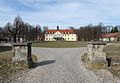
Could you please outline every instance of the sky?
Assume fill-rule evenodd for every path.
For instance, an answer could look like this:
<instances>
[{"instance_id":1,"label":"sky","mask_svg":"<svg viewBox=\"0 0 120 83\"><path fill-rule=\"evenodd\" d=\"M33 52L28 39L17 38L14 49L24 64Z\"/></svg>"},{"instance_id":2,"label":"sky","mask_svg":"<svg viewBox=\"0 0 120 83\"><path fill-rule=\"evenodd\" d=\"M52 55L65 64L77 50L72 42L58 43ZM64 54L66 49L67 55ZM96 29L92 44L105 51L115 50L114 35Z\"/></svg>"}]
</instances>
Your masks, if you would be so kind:
<instances>
[{"instance_id":1,"label":"sky","mask_svg":"<svg viewBox=\"0 0 120 83\"><path fill-rule=\"evenodd\" d=\"M95 25L101 22L105 25L120 25L120 0L0 0L0 26L4 26L7 22L13 22L15 17L19 15L23 20L23 21L31 24L34 25L48 26L50 28L56 28L56 26L60 26L62 28L66 28L70 26L72 26L76 28L78 28L78 27L90 24L95 24Z\"/></svg>"}]
</instances>

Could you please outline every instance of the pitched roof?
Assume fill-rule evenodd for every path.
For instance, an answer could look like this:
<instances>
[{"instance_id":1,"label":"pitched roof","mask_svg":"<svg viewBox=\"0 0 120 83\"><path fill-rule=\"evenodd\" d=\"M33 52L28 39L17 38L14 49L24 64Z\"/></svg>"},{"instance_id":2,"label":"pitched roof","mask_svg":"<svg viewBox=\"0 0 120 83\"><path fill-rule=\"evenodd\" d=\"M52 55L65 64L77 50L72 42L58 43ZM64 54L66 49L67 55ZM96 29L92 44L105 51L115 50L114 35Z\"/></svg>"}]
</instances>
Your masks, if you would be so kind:
<instances>
[{"instance_id":1,"label":"pitched roof","mask_svg":"<svg viewBox=\"0 0 120 83\"><path fill-rule=\"evenodd\" d=\"M65 34L71 33L75 33L75 31L71 29L62 29L58 30L54 29L49 29L45 31L48 33L54 33L58 31L61 33L67 33Z\"/></svg>"},{"instance_id":2,"label":"pitched roof","mask_svg":"<svg viewBox=\"0 0 120 83\"><path fill-rule=\"evenodd\" d=\"M100 37L105 38L113 37L117 37L118 33L118 32L114 33L111 33L101 34Z\"/></svg>"}]
</instances>

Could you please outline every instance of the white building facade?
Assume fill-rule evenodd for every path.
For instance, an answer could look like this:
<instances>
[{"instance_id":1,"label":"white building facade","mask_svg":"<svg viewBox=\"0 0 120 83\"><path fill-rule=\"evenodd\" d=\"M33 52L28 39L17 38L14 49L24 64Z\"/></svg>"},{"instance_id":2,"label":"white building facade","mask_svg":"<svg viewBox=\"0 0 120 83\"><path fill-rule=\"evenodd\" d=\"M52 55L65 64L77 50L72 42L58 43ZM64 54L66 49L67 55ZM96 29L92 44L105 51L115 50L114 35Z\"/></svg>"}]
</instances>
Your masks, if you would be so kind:
<instances>
[{"instance_id":1,"label":"white building facade","mask_svg":"<svg viewBox=\"0 0 120 83\"><path fill-rule=\"evenodd\" d=\"M59 29L55 30L46 30L45 39L45 41L77 41L77 36L74 30L70 29L64 29L60 30Z\"/></svg>"}]
</instances>

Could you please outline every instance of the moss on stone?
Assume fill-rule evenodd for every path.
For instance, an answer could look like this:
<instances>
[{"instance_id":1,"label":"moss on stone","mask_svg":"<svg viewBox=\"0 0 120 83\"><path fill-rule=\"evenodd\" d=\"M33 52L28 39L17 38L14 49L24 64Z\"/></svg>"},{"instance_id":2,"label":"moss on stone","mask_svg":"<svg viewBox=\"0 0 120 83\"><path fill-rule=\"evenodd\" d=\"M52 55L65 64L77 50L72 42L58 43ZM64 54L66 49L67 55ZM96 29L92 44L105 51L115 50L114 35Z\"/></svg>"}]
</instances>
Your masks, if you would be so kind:
<instances>
[{"instance_id":1,"label":"moss on stone","mask_svg":"<svg viewBox=\"0 0 120 83\"><path fill-rule=\"evenodd\" d=\"M97 62L93 62L87 61L86 66L87 64L87 68L92 69L102 69L107 67L107 63Z\"/></svg>"}]
</instances>

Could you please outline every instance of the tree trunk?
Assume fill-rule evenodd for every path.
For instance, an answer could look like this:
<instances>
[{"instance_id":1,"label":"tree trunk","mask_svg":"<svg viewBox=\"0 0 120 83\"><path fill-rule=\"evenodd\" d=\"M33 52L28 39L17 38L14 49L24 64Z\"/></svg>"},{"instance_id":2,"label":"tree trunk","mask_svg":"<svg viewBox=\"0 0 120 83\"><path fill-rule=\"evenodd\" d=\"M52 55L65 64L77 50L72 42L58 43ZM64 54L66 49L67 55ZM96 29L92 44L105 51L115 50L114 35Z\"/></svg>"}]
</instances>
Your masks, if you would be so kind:
<instances>
[{"instance_id":1,"label":"tree trunk","mask_svg":"<svg viewBox=\"0 0 120 83\"><path fill-rule=\"evenodd\" d=\"M16 35L14 35L13 40L15 44L16 42Z\"/></svg>"},{"instance_id":2,"label":"tree trunk","mask_svg":"<svg viewBox=\"0 0 120 83\"><path fill-rule=\"evenodd\" d=\"M20 35L18 35L18 42L20 42Z\"/></svg>"}]
</instances>

